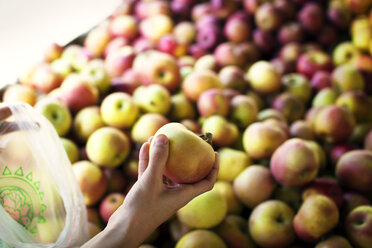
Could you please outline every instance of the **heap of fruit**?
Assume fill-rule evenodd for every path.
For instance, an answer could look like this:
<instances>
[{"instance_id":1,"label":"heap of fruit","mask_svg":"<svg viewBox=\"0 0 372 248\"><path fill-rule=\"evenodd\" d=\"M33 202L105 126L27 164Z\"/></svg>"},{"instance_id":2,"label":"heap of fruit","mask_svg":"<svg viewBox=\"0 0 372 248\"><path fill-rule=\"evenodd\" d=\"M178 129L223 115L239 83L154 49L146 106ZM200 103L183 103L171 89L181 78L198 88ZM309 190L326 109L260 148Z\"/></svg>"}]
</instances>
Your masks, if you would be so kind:
<instances>
[{"instance_id":1,"label":"heap of fruit","mask_svg":"<svg viewBox=\"0 0 372 248\"><path fill-rule=\"evenodd\" d=\"M54 44L46 50L44 62L37 64L19 77L19 84L6 88L2 101L21 100L33 105L51 121L62 140L85 198L92 235L102 230L109 217L125 199L125 195L137 178L138 152L140 146L161 127L170 122L179 122L195 133L213 133L213 147L220 155L220 168L217 181L213 190L195 198L168 221L158 228L145 242L156 247L288 247L372 247L372 241L372 21L371 0L214 0L206 1L184 0L144 0L140 1L124 1L111 16L89 32L80 44L74 44L63 47Z\"/></svg>"}]
</instances>

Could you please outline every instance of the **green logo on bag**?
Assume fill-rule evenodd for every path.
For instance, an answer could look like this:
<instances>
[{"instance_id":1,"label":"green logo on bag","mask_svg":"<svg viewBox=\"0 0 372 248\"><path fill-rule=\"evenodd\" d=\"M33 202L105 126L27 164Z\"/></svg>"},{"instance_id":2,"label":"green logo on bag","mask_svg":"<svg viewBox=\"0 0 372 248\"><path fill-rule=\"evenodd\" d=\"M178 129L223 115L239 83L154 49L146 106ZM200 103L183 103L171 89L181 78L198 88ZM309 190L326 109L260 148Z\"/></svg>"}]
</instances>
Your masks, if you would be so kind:
<instances>
[{"instance_id":1,"label":"green logo on bag","mask_svg":"<svg viewBox=\"0 0 372 248\"><path fill-rule=\"evenodd\" d=\"M25 174L21 166L13 172L6 166L0 172L0 203L10 216L33 234L37 233L37 228L36 223L45 223L46 219L42 216L46 209L46 205L44 203L44 193L40 191L40 181L35 180L32 172Z\"/></svg>"}]
</instances>

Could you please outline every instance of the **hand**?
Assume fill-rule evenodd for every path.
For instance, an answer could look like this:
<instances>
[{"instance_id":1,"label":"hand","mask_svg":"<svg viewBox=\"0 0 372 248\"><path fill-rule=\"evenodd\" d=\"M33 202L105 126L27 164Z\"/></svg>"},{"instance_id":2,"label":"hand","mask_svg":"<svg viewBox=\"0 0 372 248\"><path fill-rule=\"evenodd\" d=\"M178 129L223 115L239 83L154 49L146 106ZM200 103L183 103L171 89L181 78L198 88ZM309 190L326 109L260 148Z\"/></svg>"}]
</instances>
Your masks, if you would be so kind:
<instances>
[{"instance_id":1,"label":"hand","mask_svg":"<svg viewBox=\"0 0 372 248\"><path fill-rule=\"evenodd\" d=\"M205 178L198 182L193 184L177 184L169 186L163 182L163 174L168 156L169 148L168 138L164 135L159 135L155 137L155 141L150 153L150 145L151 139L142 145L139 156L139 175L137 181L128 193L122 206L114 213L110 219L106 229L103 231L107 233L107 238L112 246L105 242L105 247L137 247L162 223L175 214L178 209L182 207L195 197L203 193L212 189L218 173L219 163L217 152L214 165L211 171Z\"/></svg>"}]
</instances>

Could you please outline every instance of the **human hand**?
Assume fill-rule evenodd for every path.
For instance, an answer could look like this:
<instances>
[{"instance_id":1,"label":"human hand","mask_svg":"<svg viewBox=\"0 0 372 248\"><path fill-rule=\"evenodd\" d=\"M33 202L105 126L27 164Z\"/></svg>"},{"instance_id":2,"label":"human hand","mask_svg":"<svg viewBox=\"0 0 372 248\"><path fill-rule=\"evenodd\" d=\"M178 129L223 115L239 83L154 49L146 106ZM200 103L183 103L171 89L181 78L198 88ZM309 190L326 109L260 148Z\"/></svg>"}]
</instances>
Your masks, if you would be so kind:
<instances>
[{"instance_id":1,"label":"human hand","mask_svg":"<svg viewBox=\"0 0 372 248\"><path fill-rule=\"evenodd\" d=\"M125 236L119 241L126 247L138 247L143 240L149 236L159 225L175 214L178 209L182 207L195 197L203 193L212 189L218 173L219 163L218 156L215 152L215 162L211 171L205 178L198 182L193 184L177 184L169 185L164 183L163 178L163 174L168 156L169 150L168 138L164 135L159 135L155 137L155 141L150 153L150 145L151 139L142 145L139 156L139 173L137 181L128 193L122 206L112 215L107 226L108 232L119 229L124 231L120 234ZM123 223L128 226L123 229Z\"/></svg>"}]
</instances>

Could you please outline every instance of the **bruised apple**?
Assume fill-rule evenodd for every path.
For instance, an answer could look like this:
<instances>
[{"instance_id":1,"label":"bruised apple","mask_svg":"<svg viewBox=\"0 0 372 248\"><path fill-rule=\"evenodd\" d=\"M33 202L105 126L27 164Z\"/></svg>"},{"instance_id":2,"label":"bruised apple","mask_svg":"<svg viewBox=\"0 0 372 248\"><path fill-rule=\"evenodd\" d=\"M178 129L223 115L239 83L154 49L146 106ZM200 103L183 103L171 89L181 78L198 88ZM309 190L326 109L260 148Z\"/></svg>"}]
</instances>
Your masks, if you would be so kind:
<instances>
[{"instance_id":1,"label":"bruised apple","mask_svg":"<svg viewBox=\"0 0 372 248\"><path fill-rule=\"evenodd\" d=\"M160 128L155 135L163 134L167 136L169 141L169 154L164 175L176 183L193 183L198 181L205 177L209 173L213 166L215 158L215 155L212 146L200 137L190 131L183 125L179 123L169 123ZM155 140L154 138L149 149L150 151Z\"/></svg>"}]
</instances>

